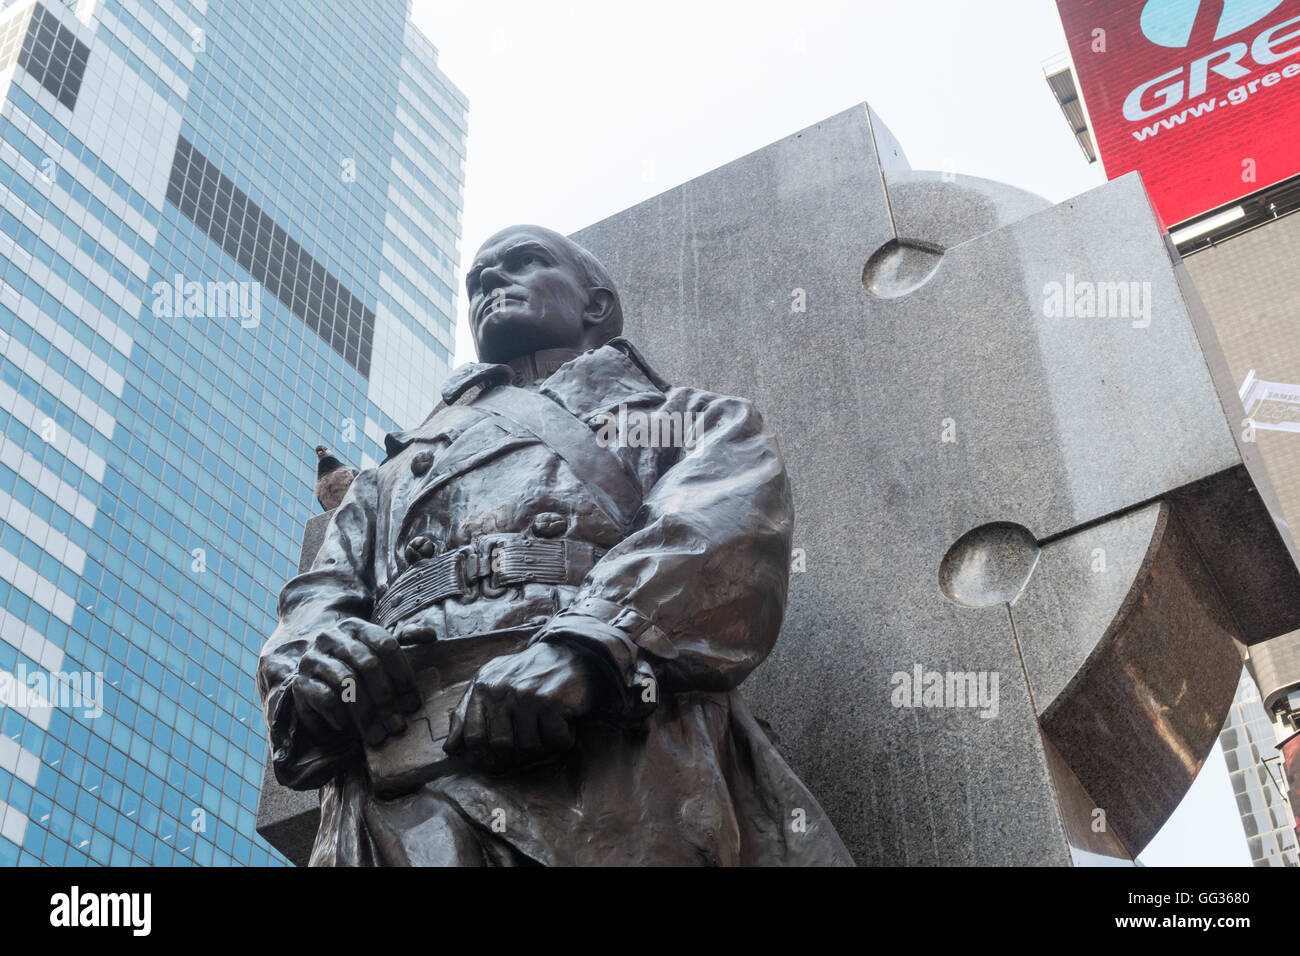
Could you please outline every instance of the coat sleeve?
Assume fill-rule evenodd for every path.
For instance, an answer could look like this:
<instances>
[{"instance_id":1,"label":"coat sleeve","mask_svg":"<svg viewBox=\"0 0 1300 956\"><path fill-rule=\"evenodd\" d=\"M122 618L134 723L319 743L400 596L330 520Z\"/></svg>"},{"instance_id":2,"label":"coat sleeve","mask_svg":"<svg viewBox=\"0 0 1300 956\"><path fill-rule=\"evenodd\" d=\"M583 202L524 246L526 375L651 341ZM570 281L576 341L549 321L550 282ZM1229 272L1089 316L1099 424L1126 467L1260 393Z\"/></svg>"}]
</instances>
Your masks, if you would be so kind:
<instances>
[{"instance_id":1,"label":"coat sleeve","mask_svg":"<svg viewBox=\"0 0 1300 956\"><path fill-rule=\"evenodd\" d=\"M793 508L787 476L774 438L764 430L761 417L748 401L686 389L671 389L655 416L681 415L683 443L646 494L632 533L600 560L584 580L572 605L551 619L534 640L569 644L590 652L607 668L621 696L614 708L619 715L636 720L653 709L658 691L727 690L739 684L767 655L777 639L786 600L793 528Z\"/></svg>"},{"instance_id":2,"label":"coat sleeve","mask_svg":"<svg viewBox=\"0 0 1300 956\"><path fill-rule=\"evenodd\" d=\"M377 499L377 470L369 469L359 473L328 524L319 550L310 570L290 580L282 590L278 603L279 625L265 643L258 664L257 685L264 707L277 780L293 789L313 789L323 784L361 754L360 740L341 740L335 735L319 740L299 720L291 699L299 661L316 635L347 618L369 619L373 607L375 530Z\"/></svg>"}]
</instances>

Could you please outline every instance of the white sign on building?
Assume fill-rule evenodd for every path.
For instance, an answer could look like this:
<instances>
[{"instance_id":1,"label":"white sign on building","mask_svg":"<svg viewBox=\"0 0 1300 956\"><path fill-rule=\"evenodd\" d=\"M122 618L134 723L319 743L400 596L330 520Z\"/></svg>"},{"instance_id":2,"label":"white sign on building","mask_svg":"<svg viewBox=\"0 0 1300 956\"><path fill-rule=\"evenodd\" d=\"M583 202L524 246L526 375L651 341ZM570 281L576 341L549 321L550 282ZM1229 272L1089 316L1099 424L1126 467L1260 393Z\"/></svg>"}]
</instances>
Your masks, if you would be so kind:
<instances>
[{"instance_id":1,"label":"white sign on building","mask_svg":"<svg viewBox=\"0 0 1300 956\"><path fill-rule=\"evenodd\" d=\"M1258 380L1253 369L1246 376L1239 393L1247 418L1252 421L1257 429L1300 432L1300 385L1295 385Z\"/></svg>"}]
</instances>

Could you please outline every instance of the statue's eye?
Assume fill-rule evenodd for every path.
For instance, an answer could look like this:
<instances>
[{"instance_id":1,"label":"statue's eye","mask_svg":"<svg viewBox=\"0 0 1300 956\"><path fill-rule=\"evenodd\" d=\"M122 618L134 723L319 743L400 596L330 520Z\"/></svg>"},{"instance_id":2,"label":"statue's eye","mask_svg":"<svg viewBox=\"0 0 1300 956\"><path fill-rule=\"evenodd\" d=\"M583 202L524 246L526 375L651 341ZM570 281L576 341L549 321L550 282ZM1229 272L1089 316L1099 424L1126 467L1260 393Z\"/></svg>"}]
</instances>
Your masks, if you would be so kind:
<instances>
[{"instance_id":1,"label":"statue's eye","mask_svg":"<svg viewBox=\"0 0 1300 956\"><path fill-rule=\"evenodd\" d=\"M535 254L528 252L524 252L516 255L515 260L517 268L523 268L538 264L542 264L542 259Z\"/></svg>"}]
</instances>

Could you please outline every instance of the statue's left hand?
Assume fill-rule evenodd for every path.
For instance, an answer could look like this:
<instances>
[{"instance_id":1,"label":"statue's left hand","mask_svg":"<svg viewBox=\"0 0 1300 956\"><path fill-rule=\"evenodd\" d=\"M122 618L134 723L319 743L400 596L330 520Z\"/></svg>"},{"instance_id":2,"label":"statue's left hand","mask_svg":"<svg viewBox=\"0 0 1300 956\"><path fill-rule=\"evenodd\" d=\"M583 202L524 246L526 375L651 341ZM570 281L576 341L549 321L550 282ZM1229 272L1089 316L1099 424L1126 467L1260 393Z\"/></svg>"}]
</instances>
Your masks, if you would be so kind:
<instances>
[{"instance_id":1,"label":"statue's left hand","mask_svg":"<svg viewBox=\"0 0 1300 956\"><path fill-rule=\"evenodd\" d=\"M520 652L492 659L479 670L454 712L444 750L451 754L460 754L488 769L499 770L534 762L573 747L576 738L574 721L591 711L596 703L597 679L589 659L580 651L562 645L538 643Z\"/></svg>"}]
</instances>

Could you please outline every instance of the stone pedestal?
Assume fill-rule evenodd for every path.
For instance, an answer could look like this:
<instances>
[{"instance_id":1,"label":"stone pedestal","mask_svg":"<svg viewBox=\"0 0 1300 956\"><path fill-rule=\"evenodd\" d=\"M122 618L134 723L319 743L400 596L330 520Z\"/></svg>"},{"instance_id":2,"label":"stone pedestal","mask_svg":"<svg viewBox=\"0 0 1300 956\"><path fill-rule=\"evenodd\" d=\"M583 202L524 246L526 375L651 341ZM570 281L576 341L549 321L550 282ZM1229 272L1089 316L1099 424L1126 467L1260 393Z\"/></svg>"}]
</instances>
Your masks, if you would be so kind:
<instances>
[{"instance_id":1,"label":"stone pedestal","mask_svg":"<svg viewBox=\"0 0 1300 956\"><path fill-rule=\"evenodd\" d=\"M320 804L318 791L294 791L282 786L276 779L268 756L265 767L256 820L256 831L297 866L307 866L320 818ZM331 510L308 518L305 526L298 570L301 574L310 568L323 541L325 531L335 511Z\"/></svg>"}]
</instances>

